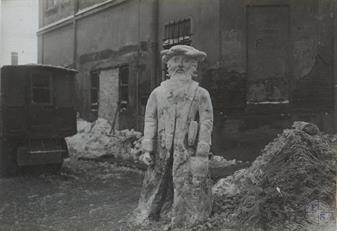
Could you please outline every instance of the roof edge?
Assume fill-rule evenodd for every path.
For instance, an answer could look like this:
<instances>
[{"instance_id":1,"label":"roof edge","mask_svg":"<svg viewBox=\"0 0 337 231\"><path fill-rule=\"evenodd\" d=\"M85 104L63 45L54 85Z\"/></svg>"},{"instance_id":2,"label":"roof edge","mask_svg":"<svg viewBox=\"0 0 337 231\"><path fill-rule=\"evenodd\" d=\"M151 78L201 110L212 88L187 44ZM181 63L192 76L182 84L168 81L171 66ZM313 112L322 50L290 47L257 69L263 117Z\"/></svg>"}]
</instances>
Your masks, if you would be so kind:
<instances>
[{"instance_id":1,"label":"roof edge","mask_svg":"<svg viewBox=\"0 0 337 231\"><path fill-rule=\"evenodd\" d=\"M78 73L78 70L70 68L68 68L60 66L47 64L25 64L21 65L5 65L1 67L1 69L5 68L26 67L40 67L45 68L56 69L65 71Z\"/></svg>"}]
</instances>

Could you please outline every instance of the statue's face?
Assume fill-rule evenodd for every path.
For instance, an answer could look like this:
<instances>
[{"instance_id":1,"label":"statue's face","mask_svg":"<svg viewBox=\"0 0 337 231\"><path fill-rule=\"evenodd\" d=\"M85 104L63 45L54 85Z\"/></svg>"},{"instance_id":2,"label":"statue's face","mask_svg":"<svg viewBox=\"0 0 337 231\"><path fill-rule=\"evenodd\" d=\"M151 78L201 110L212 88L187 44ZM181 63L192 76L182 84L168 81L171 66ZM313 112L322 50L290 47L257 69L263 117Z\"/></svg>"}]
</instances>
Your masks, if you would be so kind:
<instances>
[{"instance_id":1,"label":"statue's face","mask_svg":"<svg viewBox=\"0 0 337 231\"><path fill-rule=\"evenodd\" d=\"M177 79L191 79L194 74L195 74L197 67L197 60L188 57L183 55L176 55L169 59L167 63L168 70L168 74L170 78Z\"/></svg>"}]
</instances>

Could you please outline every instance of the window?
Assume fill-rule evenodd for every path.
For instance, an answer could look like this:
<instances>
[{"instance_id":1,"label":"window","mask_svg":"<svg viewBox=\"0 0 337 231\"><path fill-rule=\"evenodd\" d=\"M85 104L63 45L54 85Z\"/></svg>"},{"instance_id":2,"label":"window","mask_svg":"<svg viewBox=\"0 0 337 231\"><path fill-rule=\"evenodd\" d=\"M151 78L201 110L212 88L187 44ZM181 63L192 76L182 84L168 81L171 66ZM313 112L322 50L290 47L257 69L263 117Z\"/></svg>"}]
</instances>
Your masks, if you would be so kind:
<instances>
[{"instance_id":1,"label":"window","mask_svg":"<svg viewBox=\"0 0 337 231\"><path fill-rule=\"evenodd\" d=\"M191 45L192 42L191 37L191 19L182 19L184 20L175 21L165 25L164 32L163 48L165 49L169 49L171 47L175 45L181 44L182 45ZM164 65L162 70L162 74L165 78L169 77L167 75L167 67L168 66Z\"/></svg>"},{"instance_id":2,"label":"window","mask_svg":"<svg viewBox=\"0 0 337 231\"><path fill-rule=\"evenodd\" d=\"M57 1L59 0L46 0L46 10L50 10L55 8L57 4Z\"/></svg>"},{"instance_id":3,"label":"window","mask_svg":"<svg viewBox=\"0 0 337 231\"><path fill-rule=\"evenodd\" d=\"M191 45L191 19L182 19L184 20L175 21L165 25L164 32L164 37L163 46L165 49L169 49L171 47L175 45L182 44L187 45Z\"/></svg>"},{"instance_id":4,"label":"window","mask_svg":"<svg viewBox=\"0 0 337 231\"><path fill-rule=\"evenodd\" d=\"M98 116L98 111L99 93L99 72L92 72L91 75L90 79L91 83L90 96L91 97L90 104L90 110L96 115L94 116Z\"/></svg>"},{"instance_id":5,"label":"window","mask_svg":"<svg viewBox=\"0 0 337 231\"><path fill-rule=\"evenodd\" d=\"M11 65L18 65L18 52L11 52Z\"/></svg>"},{"instance_id":6,"label":"window","mask_svg":"<svg viewBox=\"0 0 337 231\"><path fill-rule=\"evenodd\" d=\"M33 73L32 76L31 80L32 98L32 103L35 104L50 104L52 103L51 90L52 92L51 76L50 74L42 73Z\"/></svg>"},{"instance_id":7,"label":"window","mask_svg":"<svg viewBox=\"0 0 337 231\"><path fill-rule=\"evenodd\" d=\"M121 108L121 110L126 109L127 105L129 101L128 93L129 87L129 67L127 66L121 66L119 70L119 100Z\"/></svg>"}]
</instances>

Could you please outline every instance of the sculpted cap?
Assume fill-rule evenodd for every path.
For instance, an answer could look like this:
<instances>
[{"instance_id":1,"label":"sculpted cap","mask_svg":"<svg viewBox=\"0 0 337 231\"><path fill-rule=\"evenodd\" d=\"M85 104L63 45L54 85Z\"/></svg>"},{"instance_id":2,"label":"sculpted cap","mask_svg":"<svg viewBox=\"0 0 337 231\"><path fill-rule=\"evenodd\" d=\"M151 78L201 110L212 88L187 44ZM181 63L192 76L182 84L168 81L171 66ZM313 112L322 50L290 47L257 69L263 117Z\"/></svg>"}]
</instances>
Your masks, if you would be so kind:
<instances>
[{"instance_id":1,"label":"sculpted cap","mask_svg":"<svg viewBox=\"0 0 337 231\"><path fill-rule=\"evenodd\" d=\"M207 56L205 52L200 51L191 46L185 45L175 45L168 49L161 51L162 58L162 62L167 63L168 60L174 56L179 55L183 55L192 58L196 59L199 62L204 60L206 56Z\"/></svg>"}]
</instances>

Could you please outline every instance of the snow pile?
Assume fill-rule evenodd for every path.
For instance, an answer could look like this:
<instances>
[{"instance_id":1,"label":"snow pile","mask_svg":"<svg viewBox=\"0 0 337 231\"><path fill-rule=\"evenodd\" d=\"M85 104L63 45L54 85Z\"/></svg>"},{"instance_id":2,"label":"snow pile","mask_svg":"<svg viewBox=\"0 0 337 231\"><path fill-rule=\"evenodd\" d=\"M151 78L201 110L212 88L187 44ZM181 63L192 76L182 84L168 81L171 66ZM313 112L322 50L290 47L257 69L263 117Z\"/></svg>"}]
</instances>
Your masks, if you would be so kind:
<instances>
[{"instance_id":1,"label":"snow pile","mask_svg":"<svg viewBox=\"0 0 337 231\"><path fill-rule=\"evenodd\" d=\"M252 164L249 168L239 170L232 175L222 179L213 187L214 201L214 215L208 223L213 227L227 227L242 230L335 230L334 224L336 203L335 199L336 191L336 150L332 143L321 134L316 126L305 122L295 122L292 129L287 129L272 142L266 146L262 153Z\"/></svg>"},{"instance_id":2,"label":"snow pile","mask_svg":"<svg viewBox=\"0 0 337 231\"><path fill-rule=\"evenodd\" d=\"M245 163L242 161L234 159L230 160L225 159L223 156L215 155L211 158L210 162L210 166L212 166L214 168L222 168L226 167L240 164Z\"/></svg>"},{"instance_id":3,"label":"snow pile","mask_svg":"<svg viewBox=\"0 0 337 231\"><path fill-rule=\"evenodd\" d=\"M212 158L210 160L209 164L211 179L215 182L222 178L226 177L233 174L235 171L248 167L250 164L250 162L244 162L236 159L230 160L225 159L223 156L213 155L212 154Z\"/></svg>"},{"instance_id":4,"label":"snow pile","mask_svg":"<svg viewBox=\"0 0 337 231\"><path fill-rule=\"evenodd\" d=\"M99 118L99 119L92 123L79 119L77 124L78 132L77 134L71 137L66 138L66 140L71 157L72 156L84 158L96 158L104 156L113 156L117 158L127 159L132 160L138 160L140 152L140 141L142 134L133 130L112 131L110 123L107 120Z\"/></svg>"}]
</instances>

